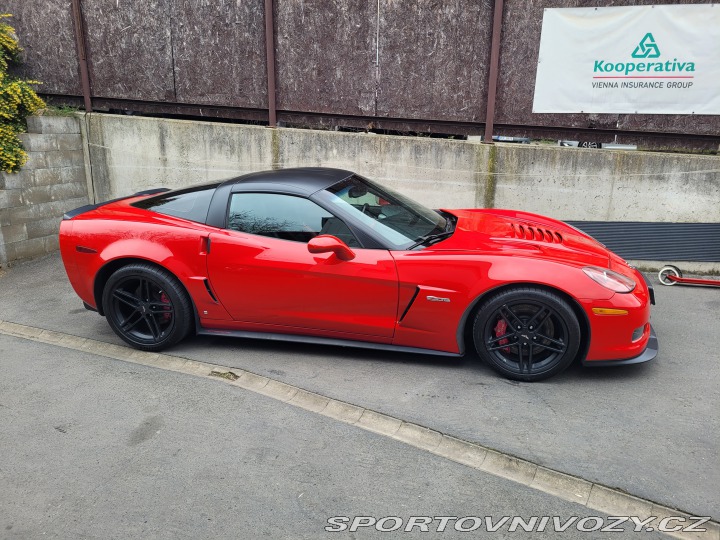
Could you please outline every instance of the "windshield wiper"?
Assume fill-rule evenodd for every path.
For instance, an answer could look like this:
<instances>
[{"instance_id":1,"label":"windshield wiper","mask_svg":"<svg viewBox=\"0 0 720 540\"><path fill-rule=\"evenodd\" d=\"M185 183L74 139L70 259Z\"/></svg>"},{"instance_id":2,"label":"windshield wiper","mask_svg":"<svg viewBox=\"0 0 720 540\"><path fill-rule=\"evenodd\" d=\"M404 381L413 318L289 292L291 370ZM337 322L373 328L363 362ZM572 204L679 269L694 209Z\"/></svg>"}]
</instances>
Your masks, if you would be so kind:
<instances>
[{"instance_id":1,"label":"windshield wiper","mask_svg":"<svg viewBox=\"0 0 720 540\"><path fill-rule=\"evenodd\" d=\"M421 237L414 243L405 249L411 250L419 246L424 244L428 245L432 244L449 237L454 233L454 230L455 229L433 234L429 234Z\"/></svg>"}]
</instances>

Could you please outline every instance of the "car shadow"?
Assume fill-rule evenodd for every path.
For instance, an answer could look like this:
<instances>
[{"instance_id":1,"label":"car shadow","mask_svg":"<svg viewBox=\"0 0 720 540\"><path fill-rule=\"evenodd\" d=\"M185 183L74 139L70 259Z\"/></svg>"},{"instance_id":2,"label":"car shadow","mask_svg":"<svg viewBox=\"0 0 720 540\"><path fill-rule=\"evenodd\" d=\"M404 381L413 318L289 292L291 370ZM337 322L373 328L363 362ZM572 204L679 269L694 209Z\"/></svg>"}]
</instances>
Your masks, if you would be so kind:
<instances>
[{"instance_id":1,"label":"car shadow","mask_svg":"<svg viewBox=\"0 0 720 540\"><path fill-rule=\"evenodd\" d=\"M645 379L651 374L654 369L654 361L646 363L621 366L605 366L599 367L585 366L577 360L562 373L548 380L555 382L590 383L619 381L623 382L634 381Z\"/></svg>"},{"instance_id":2,"label":"car shadow","mask_svg":"<svg viewBox=\"0 0 720 540\"><path fill-rule=\"evenodd\" d=\"M216 336L199 336L183 342L179 349L175 348L175 354L189 353L195 357L206 354L217 347L229 352L242 354L292 357L296 354L300 358L307 360L312 357L350 363L382 362L391 365L410 365L429 370L443 369L466 373L471 376L476 376L484 381L488 378L494 378L512 385L575 384L592 384L617 381L622 382L635 381L647 378L653 369L653 363L623 366L587 367L576 361L563 372L547 380L530 383L506 379L482 361L474 350L470 350L462 357L451 357L328 345ZM220 358L216 358L213 362L223 362Z\"/></svg>"},{"instance_id":3,"label":"car shadow","mask_svg":"<svg viewBox=\"0 0 720 540\"><path fill-rule=\"evenodd\" d=\"M192 345L192 348L201 348L206 351L210 350L214 347L221 347L234 350L240 349L251 354L261 354L276 355L280 354L340 358L344 360L365 362L370 361L379 361L391 363L412 364L431 366L446 366L450 368L459 369L466 366L468 357L456 357L382 350L307 343L217 336L197 336L191 340L183 342L183 345Z\"/></svg>"}]
</instances>

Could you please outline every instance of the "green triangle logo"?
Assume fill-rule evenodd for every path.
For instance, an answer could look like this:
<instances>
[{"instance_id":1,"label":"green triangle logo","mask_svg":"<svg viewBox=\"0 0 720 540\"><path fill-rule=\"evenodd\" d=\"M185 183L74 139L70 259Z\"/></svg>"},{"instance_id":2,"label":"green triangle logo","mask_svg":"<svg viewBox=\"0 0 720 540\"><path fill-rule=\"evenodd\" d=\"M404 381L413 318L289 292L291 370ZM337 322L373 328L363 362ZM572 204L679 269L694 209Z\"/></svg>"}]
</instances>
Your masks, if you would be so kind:
<instances>
[{"instance_id":1,"label":"green triangle logo","mask_svg":"<svg viewBox=\"0 0 720 540\"><path fill-rule=\"evenodd\" d=\"M660 57L660 52L652 33L647 33L638 44L632 54L632 58L656 58Z\"/></svg>"}]
</instances>

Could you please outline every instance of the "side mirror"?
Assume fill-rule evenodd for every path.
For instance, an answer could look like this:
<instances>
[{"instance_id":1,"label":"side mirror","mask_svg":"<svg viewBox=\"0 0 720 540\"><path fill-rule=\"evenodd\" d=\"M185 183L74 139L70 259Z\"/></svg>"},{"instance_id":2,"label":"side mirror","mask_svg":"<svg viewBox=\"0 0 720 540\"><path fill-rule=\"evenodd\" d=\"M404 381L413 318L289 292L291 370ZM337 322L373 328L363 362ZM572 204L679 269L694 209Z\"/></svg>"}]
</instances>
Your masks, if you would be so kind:
<instances>
[{"instance_id":1,"label":"side mirror","mask_svg":"<svg viewBox=\"0 0 720 540\"><path fill-rule=\"evenodd\" d=\"M348 261L355 258L355 253L341 240L334 236L328 235L320 235L311 239L307 245L309 252L315 254L333 252L336 256L336 257L344 261Z\"/></svg>"}]
</instances>

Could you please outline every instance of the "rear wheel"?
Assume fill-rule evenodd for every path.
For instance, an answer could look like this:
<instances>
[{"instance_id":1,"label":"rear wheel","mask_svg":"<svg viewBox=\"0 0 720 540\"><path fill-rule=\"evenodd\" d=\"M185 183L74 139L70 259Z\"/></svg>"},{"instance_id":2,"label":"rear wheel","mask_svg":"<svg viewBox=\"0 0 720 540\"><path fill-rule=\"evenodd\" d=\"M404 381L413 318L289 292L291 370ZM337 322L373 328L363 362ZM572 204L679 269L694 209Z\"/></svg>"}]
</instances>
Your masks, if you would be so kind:
<instances>
[{"instance_id":1,"label":"rear wheel","mask_svg":"<svg viewBox=\"0 0 720 540\"><path fill-rule=\"evenodd\" d=\"M577 318L568 303L558 295L542 289L518 287L498 293L482 304L476 315L473 327L473 340L479 356L498 372L511 379L525 381L537 381L556 375L568 367L576 357L580 346L581 332Z\"/></svg>"},{"instance_id":2,"label":"rear wheel","mask_svg":"<svg viewBox=\"0 0 720 540\"><path fill-rule=\"evenodd\" d=\"M118 336L133 347L147 351L158 351L176 344L186 336L190 330L193 314L191 301L179 281L169 272L148 264L132 264L121 268L111 275L105 286L103 296L103 307L109 324Z\"/></svg>"}]
</instances>

